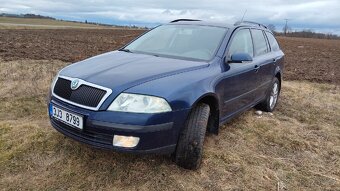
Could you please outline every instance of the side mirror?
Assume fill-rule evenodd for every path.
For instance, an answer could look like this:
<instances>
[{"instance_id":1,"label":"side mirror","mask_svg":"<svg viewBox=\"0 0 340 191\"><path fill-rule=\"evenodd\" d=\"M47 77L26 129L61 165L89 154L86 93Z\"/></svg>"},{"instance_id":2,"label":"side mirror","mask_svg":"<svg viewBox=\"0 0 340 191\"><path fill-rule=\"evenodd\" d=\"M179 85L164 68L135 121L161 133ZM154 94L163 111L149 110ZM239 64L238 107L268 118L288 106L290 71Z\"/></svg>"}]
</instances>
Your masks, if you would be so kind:
<instances>
[{"instance_id":1,"label":"side mirror","mask_svg":"<svg viewBox=\"0 0 340 191\"><path fill-rule=\"evenodd\" d=\"M228 60L228 63L236 63L249 62L253 61L253 58L247 53L234 53L233 55L232 53L230 60Z\"/></svg>"}]
</instances>

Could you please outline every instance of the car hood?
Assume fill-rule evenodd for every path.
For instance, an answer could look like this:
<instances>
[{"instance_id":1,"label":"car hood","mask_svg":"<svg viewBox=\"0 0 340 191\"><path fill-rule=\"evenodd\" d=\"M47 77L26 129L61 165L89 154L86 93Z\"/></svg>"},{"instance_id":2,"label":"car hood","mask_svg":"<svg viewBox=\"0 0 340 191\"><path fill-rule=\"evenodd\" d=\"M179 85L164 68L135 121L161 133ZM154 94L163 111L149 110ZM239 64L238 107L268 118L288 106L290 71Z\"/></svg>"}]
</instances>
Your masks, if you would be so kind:
<instances>
[{"instance_id":1,"label":"car hood","mask_svg":"<svg viewBox=\"0 0 340 191\"><path fill-rule=\"evenodd\" d=\"M59 75L68 76L68 77L77 78L112 89L117 91L121 91L140 84L167 76L202 68L208 66L209 64L205 62L182 60L142 54L130 53L119 51L113 51L84 60L68 66L61 71Z\"/></svg>"}]
</instances>

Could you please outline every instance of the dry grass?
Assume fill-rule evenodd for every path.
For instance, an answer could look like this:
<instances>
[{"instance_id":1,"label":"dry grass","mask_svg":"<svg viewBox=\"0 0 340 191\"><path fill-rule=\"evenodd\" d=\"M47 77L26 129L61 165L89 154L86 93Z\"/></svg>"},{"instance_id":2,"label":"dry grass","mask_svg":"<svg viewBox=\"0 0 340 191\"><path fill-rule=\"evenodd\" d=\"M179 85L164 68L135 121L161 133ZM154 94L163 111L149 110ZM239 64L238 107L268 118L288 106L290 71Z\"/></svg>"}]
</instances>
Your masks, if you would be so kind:
<instances>
[{"instance_id":1,"label":"dry grass","mask_svg":"<svg viewBox=\"0 0 340 191\"><path fill-rule=\"evenodd\" d=\"M47 61L20 60L8 62L0 61L0 189L7 190L27 189L32 190L53 190L57 189L84 190L128 190L132 189L147 190L328 190L340 190L340 96L339 87L334 85L292 81L284 82L282 96L277 110L271 115L266 113L261 116L254 115L254 111L249 111L221 128L219 136L209 135L206 140L204 157L202 168L196 171L190 171L179 168L167 156L147 155L132 155L94 149L65 137L53 129L49 124L46 110L45 97L52 76L56 73L57 69L67 64L59 61Z\"/></svg>"}]
</instances>

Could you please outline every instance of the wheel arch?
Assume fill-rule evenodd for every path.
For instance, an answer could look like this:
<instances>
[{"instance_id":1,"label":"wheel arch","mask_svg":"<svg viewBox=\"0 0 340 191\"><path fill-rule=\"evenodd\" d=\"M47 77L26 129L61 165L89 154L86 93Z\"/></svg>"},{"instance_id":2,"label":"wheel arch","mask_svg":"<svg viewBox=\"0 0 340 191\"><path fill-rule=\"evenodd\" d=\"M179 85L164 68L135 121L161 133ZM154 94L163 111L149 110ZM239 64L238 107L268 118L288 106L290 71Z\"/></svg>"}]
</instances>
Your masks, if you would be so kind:
<instances>
[{"instance_id":1,"label":"wheel arch","mask_svg":"<svg viewBox=\"0 0 340 191\"><path fill-rule=\"evenodd\" d=\"M282 73L280 67L278 67L280 66L276 67L275 72L275 77L278 78L278 79L281 85L282 79Z\"/></svg>"},{"instance_id":2,"label":"wheel arch","mask_svg":"<svg viewBox=\"0 0 340 191\"><path fill-rule=\"evenodd\" d=\"M206 93L197 99L192 106L192 108L195 108L197 104L202 103L208 104L210 108L210 115L209 117L207 131L211 133L218 134L219 126L219 116L220 112L219 107L219 100L216 94L214 93Z\"/></svg>"}]
</instances>

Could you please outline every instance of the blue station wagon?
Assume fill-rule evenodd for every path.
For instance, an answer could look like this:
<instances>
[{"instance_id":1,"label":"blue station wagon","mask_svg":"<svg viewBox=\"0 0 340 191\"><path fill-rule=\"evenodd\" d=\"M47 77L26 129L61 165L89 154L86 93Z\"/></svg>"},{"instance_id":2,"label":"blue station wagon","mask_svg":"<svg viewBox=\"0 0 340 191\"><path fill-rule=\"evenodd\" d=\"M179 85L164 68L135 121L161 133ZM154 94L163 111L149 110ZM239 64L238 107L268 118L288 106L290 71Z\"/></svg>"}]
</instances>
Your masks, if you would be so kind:
<instances>
[{"instance_id":1,"label":"blue station wagon","mask_svg":"<svg viewBox=\"0 0 340 191\"><path fill-rule=\"evenodd\" d=\"M117 51L108 52L70 65L62 69L53 80L48 101L49 115L52 126L61 133L76 140L98 148L112 149L118 151L136 153L155 153L172 154L174 160L179 166L189 169L197 169L200 165L202 158L204 140L206 132L218 134L219 126L241 113L253 107L269 112L273 111L277 103L281 87L284 55L271 31L264 25L252 22L243 21L230 25L186 19L179 19L155 28L145 33Z\"/></svg>"}]
</instances>

